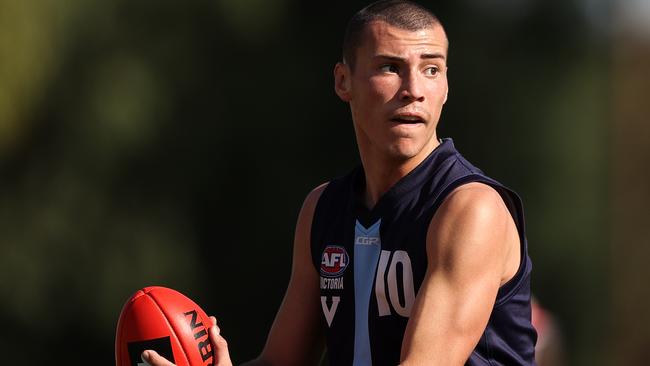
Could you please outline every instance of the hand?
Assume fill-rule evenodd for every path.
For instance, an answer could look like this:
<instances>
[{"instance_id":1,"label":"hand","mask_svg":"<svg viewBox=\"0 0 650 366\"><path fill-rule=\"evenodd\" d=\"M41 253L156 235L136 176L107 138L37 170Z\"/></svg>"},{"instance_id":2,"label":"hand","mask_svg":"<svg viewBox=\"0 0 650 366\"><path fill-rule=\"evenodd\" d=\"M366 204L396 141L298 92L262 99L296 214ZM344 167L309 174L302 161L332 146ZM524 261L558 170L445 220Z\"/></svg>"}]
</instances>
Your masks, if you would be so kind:
<instances>
[{"instance_id":1,"label":"hand","mask_svg":"<svg viewBox=\"0 0 650 366\"><path fill-rule=\"evenodd\" d=\"M209 336L210 338L214 356L214 366L232 366L232 362L230 358L227 342L220 334L220 330L217 324L217 319L211 315L210 319L214 325L209 330ZM161 356L156 352L152 350L146 350L142 353L141 357L143 361L152 366L175 366L175 365Z\"/></svg>"}]
</instances>

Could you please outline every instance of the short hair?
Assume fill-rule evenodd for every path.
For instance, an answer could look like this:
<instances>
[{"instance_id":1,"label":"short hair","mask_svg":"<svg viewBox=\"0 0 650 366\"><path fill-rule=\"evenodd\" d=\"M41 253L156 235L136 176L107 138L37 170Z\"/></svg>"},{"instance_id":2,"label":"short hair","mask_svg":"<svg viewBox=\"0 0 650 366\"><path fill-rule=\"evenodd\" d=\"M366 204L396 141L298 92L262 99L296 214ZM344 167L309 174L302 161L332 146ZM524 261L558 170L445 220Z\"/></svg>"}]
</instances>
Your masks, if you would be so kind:
<instances>
[{"instance_id":1,"label":"short hair","mask_svg":"<svg viewBox=\"0 0 650 366\"><path fill-rule=\"evenodd\" d=\"M343 48L342 52L343 62L349 65L351 69L354 69L356 58L356 52L362 40L363 33L367 25L376 21L383 21L392 26L411 31L416 31L430 27L436 24L441 24L437 17L428 9L418 4L405 0L380 0L369 5L356 13L350 20L346 28L343 43Z\"/></svg>"}]
</instances>

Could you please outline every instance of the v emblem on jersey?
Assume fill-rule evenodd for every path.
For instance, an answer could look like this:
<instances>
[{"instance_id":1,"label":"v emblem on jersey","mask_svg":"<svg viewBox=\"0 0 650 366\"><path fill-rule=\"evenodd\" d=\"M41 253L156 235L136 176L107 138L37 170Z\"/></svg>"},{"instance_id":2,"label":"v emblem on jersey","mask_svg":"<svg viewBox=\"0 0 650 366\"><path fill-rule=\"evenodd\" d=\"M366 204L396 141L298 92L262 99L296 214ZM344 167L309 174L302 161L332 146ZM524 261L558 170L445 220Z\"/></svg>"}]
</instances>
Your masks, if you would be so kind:
<instances>
[{"instance_id":1,"label":"v emblem on jersey","mask_svg":"<svg viewBox=\"0 0 650 366\"><path fill-rule=\"evenodd\" d=\"M328 326L331 326L333 319L340 301L340 296L333 296L332 299L331 307L327 307L327 297L325 296L321 296L321 303L322 307Z\"/></svg>"}]
</instances>

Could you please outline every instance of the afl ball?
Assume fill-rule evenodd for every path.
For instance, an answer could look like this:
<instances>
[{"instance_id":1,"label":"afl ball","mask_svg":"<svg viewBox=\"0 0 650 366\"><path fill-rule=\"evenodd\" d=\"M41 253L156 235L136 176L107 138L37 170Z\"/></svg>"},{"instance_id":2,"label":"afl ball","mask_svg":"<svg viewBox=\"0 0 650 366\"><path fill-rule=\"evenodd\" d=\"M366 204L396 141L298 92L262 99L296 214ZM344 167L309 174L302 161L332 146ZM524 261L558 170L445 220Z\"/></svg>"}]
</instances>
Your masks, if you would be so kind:
<instances>
[{"instance_id":1,"label":"afl ball","mask_svg":"<svg viewBox=\"0 0 650 366\"><path fill-rule=\"evenodd\" d=\"M115 354L117 366L142 366L146 365L141 358L142 351L152 349L178 366L207 366L213 364L213 352L207 331L212 325L211 321L204 311L195 303L187 297L177 291L163 287L145 287L134 294L129 298L122 309L116 329Z\"/></svg>"}]
</instances>

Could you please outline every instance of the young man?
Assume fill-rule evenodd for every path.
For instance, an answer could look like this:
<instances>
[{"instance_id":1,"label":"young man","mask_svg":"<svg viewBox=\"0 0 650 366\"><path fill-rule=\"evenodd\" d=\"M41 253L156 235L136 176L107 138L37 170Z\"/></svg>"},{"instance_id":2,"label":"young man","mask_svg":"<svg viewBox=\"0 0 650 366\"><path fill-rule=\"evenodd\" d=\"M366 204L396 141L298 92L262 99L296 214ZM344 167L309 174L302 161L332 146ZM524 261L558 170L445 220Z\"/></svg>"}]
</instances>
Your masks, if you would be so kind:
<instances>
[{"instance_id":1,"label":"young man","mask_svg":"<svg viewBox=\"0 0 650 366\"><path fill-rule=\"evenodd\" d=\"M291 280L261 355L250 365L316 365L326 344L331 365L534 365L535 332L530 321L530 262L527 253L521 204L516 194L481 173L456 151L451 140L439 140L435 131L447 96L447 39L443 27L433 14L416 4L404 1L381 1L364 8L351 19L344 41L343 60L334 68L335 92L350 105L362 165L348 175L316 188L306 197L296 227ZM230 365L227 346L215 325L211 332L217 365ZM169 365L153 352L145 351L143 358L154 366Z\"/></svg>"}]
</instances>

